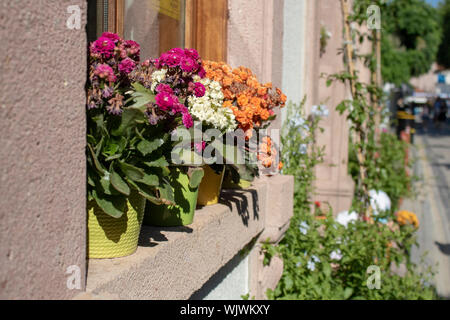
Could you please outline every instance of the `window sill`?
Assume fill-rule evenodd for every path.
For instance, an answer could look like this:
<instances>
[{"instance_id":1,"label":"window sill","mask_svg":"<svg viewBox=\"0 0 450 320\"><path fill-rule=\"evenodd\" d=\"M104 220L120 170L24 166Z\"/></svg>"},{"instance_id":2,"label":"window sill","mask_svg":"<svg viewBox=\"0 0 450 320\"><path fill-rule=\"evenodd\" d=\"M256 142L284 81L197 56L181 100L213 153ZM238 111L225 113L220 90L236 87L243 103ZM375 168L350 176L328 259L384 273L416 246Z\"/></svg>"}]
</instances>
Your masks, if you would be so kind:
<instances>
[{"instance_id":1,"label":"window sill","mask_svg":"<svg viewBox=\"0 0 450 320\"><path fill-rule=\"evenodd\" d=\"M131 299L187 299L205 283L213 275L254 239L263 234L264 229L279 230L283 234L292 214L292 199L293 177L281 175L258 180L247 190L223 190L220 203L202 208L195 212L194 223L188 226L165 228L143 226L137 251L130 256L113 259L89 259L88 268L86 292L82 298ZM266 214L271 215L277 198L285 203L289 211L281 209L271 216L283 216L285 219L275 219L279 226L266 226ZM291 194L283 194L281 189L276 192L277 186L290 189Z\"/></svg>"}]
</instances>

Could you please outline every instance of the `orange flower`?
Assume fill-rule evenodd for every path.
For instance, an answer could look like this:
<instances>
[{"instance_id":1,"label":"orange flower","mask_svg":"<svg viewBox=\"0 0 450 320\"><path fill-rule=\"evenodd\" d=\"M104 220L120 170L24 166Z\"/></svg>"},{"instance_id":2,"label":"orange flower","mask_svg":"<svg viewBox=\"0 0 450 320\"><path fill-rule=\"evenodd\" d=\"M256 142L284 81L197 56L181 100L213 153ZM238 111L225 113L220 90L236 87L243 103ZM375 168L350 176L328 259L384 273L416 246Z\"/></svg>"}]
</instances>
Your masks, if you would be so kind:
<instances>
[{"instance_id":1,"label":"orange flower","mask_svg":"<svg viewBox=\"0 0 450 320\"><path fill-rule=\"evenodd\" d=\"M419 227L419 221L416 215L410 211L402 210L397 213L397 221L400 225L404 226L402 225L410 224L417 228Z\"/></svg>"},{"instance_id":2,"label":"orange flower","mask_svg":"<svg viewBox=\"0 0 450 320\"><path fill-rule=\"evenodd\" d=\"M223 78L223 86L227 87L232 85L233 81L233 78L231 78L227 76L226 76L224 77Z\"/></svg>"},{"instance_id":3,"label":"orange flower","mask_svg":"<svg viewBox=\"0 0 450 320\"><path fill-rule=\"evenodd\" d=\"M240 96L239 94L237 101L239 106L243 107L247 105L249 102L249 100L247 96L242 94Z\"/></svg>"},{"instance_id":4,"label":"orange flower","mask_svg":"<svg viewBox=\"0 0 450 320\"><path fill-rule=\"evenodd\" d=\"M269 90L265 87L261 87L263 86L259 87L258 86L257 93L259 96L263 96L267 94L267 90Z\"/></svg>"},{"instance_id":5,"label":"orange flower","mask_svg":"<svg viewBox=\"0 0 450 320\"><path fill-rule=\"evenodd\" d=\"M250 102L253 106L260 107L261 103L261 99L257 97L251 97Z\"/></svg>"},{"instance_id":6,"label":"orange flower","mask_svg":"<svg viewBox=\"0 0 450 320\"><path fill-rule=\"evenodd\" d=\"M204 67L208 78L218 81L221 85L224 96L224 106L232 109L238 123L238 127L246 131L251 130L254 126L258 127L262 126L263 122L269 120L270 116L273 112L271 110L277 107L283 107L287 98L279 89L273 90L272 83L260 84L249 68L241 66L237 68L233 69L227 64L223 62L203 61L203 67Z\"/></svg>"},{"instance_id":7,"label":"orange flower","mask_svg":"<svg viewBox=\"0 0 450 320\"><path fill-rule=\"evenodd\" d=\"M229 108L233 106L232 102L230 101L232 100L225 100L223 104L223 107L227 107Z\"/></svg>"},{"instance_id":8,"label":"orange flower","mask_svg":"<svg viewBox=\"0 0 450 320\"><path fill-rule=\"evenodd\" d=\"M223 89L224 98L229 100L233 100L235 97L235 96L230 90L226 89L224 91Z\"/></svg>"},{"instance_id":9,"label":"orange flower","mask_svg":"<svg viewBox=\"0 0 450 320\"><path fill-rule=\"evenodd\" d=\"M283 167L283 162L280 161L278 165L278 170L281 170Z\"/></svg>"}]
</instances>

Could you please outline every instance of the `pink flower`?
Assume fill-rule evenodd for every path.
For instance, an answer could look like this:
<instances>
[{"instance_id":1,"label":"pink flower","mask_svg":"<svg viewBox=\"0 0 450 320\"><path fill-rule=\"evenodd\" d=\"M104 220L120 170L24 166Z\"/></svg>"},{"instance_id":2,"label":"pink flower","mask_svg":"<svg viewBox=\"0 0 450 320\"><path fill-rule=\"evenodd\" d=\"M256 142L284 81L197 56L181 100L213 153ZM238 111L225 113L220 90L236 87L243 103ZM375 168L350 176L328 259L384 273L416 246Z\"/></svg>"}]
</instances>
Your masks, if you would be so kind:
<instances>
[{"instance_id":1,"label":"pink flower","mask_svg":"<svg viewBox=\"0 0 450 320\"><path fill-rule=\"evenodd\" d=\"M116 43L122 39L117 35L117 34L109 32L105 32L100 36L103 37L107 38L111 40L115 43Z\"/></svg>"},{"instance_id":2,"label":"pink flower","mask_svg":"<svg viewBox=\"0 0 450 320\"><path fill-rule=\"evenodd\" d=\"M160 69L162 66L160 59L154 59L150 61L152 62L151 63L158 69Z\"/></svg>"},{"instance_id":3,"label":"pink flower","mask_svg":"<svg viewBox=\"0 0 450 320\"><path fill-rule=\"evenodd\" d=\"M163 92L158 93L155 97L156 104L163 110L167 110L169 108L173 106L177 99L175 99L173 98L175 97L168 93L163 91Z\"/></svg>"},{"instance_id":4,"label":"pink flower","mask_svg":"<svg viewBox=\"0 0 450 320\"><path fill-rule=\"evenodd\" d=\"M181 64L180 65L182 70L185 72L189 73L199 68L198 67L198 66L194 60L188 57L186 57L181 60Z\"/></svg>"},{"instance_id":5,"label":"pink flower","mask_svg":"<svg viewBox=\"0 0 450 320\"><path fill-rule=\"evenodd\" d=\"M199 55L197 51L198 50L192 49L185 49L184 52L185 55L195 60L199 59Z\"/></svg>"},{"instance_id":6,"label":"pink flower","mask_svg":"<svg viewBox=\"0 0 450 320\"><path fill-rule=\"evenodd\" d=\"M99 54L106 58L110 58L113 54L115 46L114 41L106 37L101 37L92 43L90 48L91 54Z\"/></svg>"},{"instance_id":7,"label":"pink flower","mask_svg":"<svg viewBox=\"0 0 450 320\"><path fill-rule=\"evenodd\" d=\"M136 65L134 61L132 59L128 58L127 58L123 60L122 60L119 65L119 70L121 73L128 74L133 71Z\"/></svg>"},{"instance_id":8,"label":"pink flower","mask_svg":"<svg viewBox=\"0 0 450 320\"><path fill-rule=\"evenodd\" d=\"M134 56L139 57L140 53L140 45L136 42L132 40L129 40L125 41L125 47L127 50L127 54L130 56Z\"/></svg>"},{"instance_id":9,"label":"pink flower","mask_svg":"<svg viewBox=\"0 0 450 320\"><path fill-rule=\"evenodd\" d=\"M178 102L176 104L175 102L173 106L172 107L172 111L174 114L181 113L187 113L189 112L188 108L184 105Z\"/></svg>"},{"instance_id":10,"label":"pink flower","mask_svg":"<svg viewBox=\"0 0 450 320\"><path fill-rule=\"evenodd\" d=\"M194 85L194 92L195 96L199 98L204 96L206 90L203 84L199 82L196 82Z\"/></svg>"},{"instance_id":11,"label":"pink flower","mask_svg":"<svg viewBox=\"0 0 450 320\"><path fill-rule=\"evenodd\" d=\"M204 66L200 66L200 68L198 72L198 76L201 78L205 78L206 76L206 72L203 67Z\"/></svg>"},{"instance_id":12,"label":"pink flower","mask_svg":"<svg viewBox=\"0 0 450 320\"><path fill-rule=\"evenodd\" d=\"M166 65L170 67L175 67L180 65L181 60L182 56L176 53L170 53L168 54L164 54L161 58Z\"/></svg>"},{"instance_id":13,"label":"pink flower","mask_svg":"<svg viewBox=\"0 0 450 320\"><path fill-rule=\"evenodd\" d=\"M173 53L177 54L181 56L184 56L185 52L186 51L180 48L173 48L167 52L172 53Z\"/></svg>"},{"instance_id":14,"label":"pink flower","mask_svg":"<svg viewBox=\"0 0 450 320\"><path fill-rule=\"evenodd\" d=\"M193 125L193 120L191 115L188 112L184 112L182 116L182 120L184 125L187 129L191 128Z\"/></svg>"},{"instance_id":15,"label":"pink flower","mask_svg":"<svg viewBox=\"0 0 450 320\"><path fill-rule=\"evenodd\" d=\"M156 88L156 92L160 93L163 92L170 94L173 94L173 90L172 89L169 85L165 84L159 84Z\"/></svg>"},{"instance_id":16,"label":"pink flower","mask_svg":"<svg viewBox=\"0 0 450 320\"><path fill-rule=\"evenodd\" d=\"M116 77L113 70L109 65L105 64L98 64L94 72L95 75L102 79L105 79L111 82L115 82L117 78Z\"/></svg>"},{"instance_id":17,"label":"pink flower","mask_svg":"<svg viewBox=\"0 0 450 320\"><path fill-rule=\"evenodd\" d=\"M204 141L196 143L195 142L194 146L198 153L202 153L200 152L203 151L206 147L206 142Z\"/></svg>"}]
</instances>

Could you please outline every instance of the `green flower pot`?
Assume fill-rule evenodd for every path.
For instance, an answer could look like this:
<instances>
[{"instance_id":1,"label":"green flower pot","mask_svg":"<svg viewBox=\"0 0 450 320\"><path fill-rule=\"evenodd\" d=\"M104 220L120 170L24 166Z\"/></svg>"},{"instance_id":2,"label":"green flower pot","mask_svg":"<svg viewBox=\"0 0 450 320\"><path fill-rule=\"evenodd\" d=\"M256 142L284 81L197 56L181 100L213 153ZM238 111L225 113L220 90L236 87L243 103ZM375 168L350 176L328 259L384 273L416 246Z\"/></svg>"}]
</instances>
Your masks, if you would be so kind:
<instances>
[{"instance_id":1,"label":"green flower pot","mask_svg":"<svg viewBox=\"0 0 450 320\"><path fill-rule=\"evenodd\" d=\"M88 212L87 239L87 254L88 258L113 258L126 256L135 252L137 248L140 230L144 213L145 199L135 191L132 191L125 208L124 214L119 218L115 218L108 215L97 205L95 201L89 201L87 205Z\"/></svg>"},{"instance_id":2,"label":"green flower pot","mask_svg":"<svg viewBox=\"0 0 450 320\"><path fill-rule=\"evenodd\" d=\"M144 217L144 225L167 227L188 225L192 223L197 203L198 192L198 188L189 188L189 177L185 171L178 167L172 167L169 179L171 185L174 193L175 205L156 205L149 201L147 201Z\"/></svg>"}]
</instances>

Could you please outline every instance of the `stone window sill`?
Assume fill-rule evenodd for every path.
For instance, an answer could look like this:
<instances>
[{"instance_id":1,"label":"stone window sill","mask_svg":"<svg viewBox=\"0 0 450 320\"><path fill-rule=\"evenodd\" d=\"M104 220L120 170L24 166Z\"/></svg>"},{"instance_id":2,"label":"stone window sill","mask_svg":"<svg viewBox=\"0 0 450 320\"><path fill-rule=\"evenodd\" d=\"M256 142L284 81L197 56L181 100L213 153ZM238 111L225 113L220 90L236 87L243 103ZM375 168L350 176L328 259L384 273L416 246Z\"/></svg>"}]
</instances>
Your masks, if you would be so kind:
<instances>
[{"instance_id":1,"label":"stone window sill","mask_svg":"<svg viewBox=\"0 0 450 320\"><path fill-rule=\"evenodd\" d=\"M195 212L194 223L188 226L164 228L143 226L137 251L130 256L113 259L89 259L88 264L86 292L81 298L130 299L187 299L200 288L223 266L254 239L278 241L285 231L292 213L292 195L286 192L286 187L291 194L294 185L292 177L279 175L274 177L259 179L247 190L224 190L219 204L203 207Z\"/></svg>"}]
</instances>

